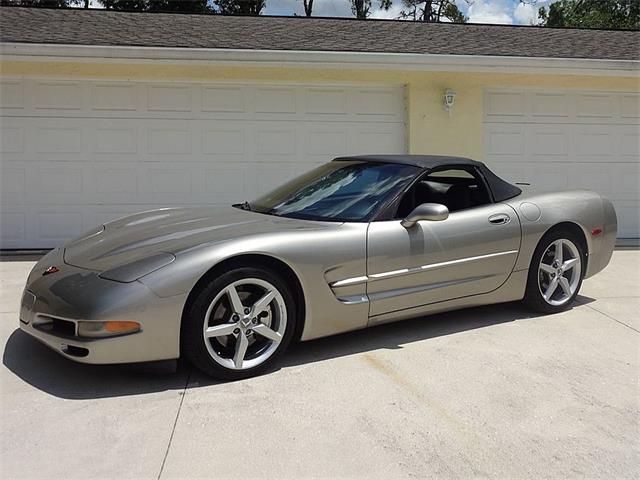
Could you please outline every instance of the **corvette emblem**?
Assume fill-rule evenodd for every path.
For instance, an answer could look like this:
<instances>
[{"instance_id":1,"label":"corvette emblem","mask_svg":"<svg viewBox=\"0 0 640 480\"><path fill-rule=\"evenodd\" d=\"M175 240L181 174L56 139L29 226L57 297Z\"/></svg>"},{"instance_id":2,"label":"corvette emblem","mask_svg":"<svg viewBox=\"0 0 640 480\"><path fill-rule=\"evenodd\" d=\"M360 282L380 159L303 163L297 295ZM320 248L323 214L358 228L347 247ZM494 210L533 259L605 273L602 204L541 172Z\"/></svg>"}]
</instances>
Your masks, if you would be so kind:
<instances>
[{"instance_id":1,"label":"corvette emblem","mask_svg":"<svg viewBox=\"0 0 640 480\"><path fill-rule=\"evenodd\" d=\"M46 268L42 275L44 276L59 272L59 271L58 267L54 266L50 266Z\"/></svg>"}]
</instances>

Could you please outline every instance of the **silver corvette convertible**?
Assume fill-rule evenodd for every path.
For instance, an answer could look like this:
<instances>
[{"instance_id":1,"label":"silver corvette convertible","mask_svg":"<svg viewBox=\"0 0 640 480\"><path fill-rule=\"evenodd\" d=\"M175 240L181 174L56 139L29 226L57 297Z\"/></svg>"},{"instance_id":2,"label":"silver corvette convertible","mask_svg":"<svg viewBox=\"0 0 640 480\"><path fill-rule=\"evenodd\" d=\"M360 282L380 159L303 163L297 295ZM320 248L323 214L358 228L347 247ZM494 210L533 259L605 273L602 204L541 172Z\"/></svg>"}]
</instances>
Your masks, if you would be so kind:
<instances>
[{"instance_id":1,"label":"silver corvette convertible","mask_svg":"<svg viewBox=\"0 0 640 480\"><path fill-rule=\"evenodd\" d=\"M46 254L30 273L21 303L20 322L21 329L71 360L96 364L152 361L185 357L207 374L226 380L252 376L268 368L292 341L313 339L369 326L449 310L521 299L534 310L551 313L568 308L578 293L582 280L602 270L610 261L616 237L616 215L611 202L585 190L538 195L501 180L482 163L454 156L350 156L336 159L255 200L221 208L152 210L110 222Z\"/></svg>"}]
</instances>

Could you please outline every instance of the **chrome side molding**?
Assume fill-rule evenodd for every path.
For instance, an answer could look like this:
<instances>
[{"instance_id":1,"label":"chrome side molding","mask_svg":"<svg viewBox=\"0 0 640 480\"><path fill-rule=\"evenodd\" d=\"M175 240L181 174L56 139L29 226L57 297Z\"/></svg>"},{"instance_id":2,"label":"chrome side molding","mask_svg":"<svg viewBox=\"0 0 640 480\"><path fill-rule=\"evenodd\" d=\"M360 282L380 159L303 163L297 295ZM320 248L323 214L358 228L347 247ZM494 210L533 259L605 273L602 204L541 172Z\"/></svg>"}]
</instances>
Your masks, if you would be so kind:
<instances>
[{"instance_id":1,"label":"chrome side molding","mask_svg":"<svg viewBox=\"0 0 640 480\"><path fill-rule=\"evenodd\" d=\"M508 255L517 254L519 250L512 250L510 251L498 252L479 256L469 257L415 267L410 267L402 269L371 274L367 276L361 276L344 279L330 283L331 288L350 286L371 282L377 280L412 274L470 262L481 260L494 257Z\"/></svg>"}]
</instances>

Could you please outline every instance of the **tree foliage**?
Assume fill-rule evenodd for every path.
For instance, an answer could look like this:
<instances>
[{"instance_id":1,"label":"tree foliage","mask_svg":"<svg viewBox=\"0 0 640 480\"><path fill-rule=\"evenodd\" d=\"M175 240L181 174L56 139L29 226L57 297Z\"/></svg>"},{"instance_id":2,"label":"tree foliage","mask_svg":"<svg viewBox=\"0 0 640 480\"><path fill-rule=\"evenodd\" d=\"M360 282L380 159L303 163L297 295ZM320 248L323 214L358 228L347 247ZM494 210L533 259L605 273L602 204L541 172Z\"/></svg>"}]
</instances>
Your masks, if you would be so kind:
<instances>
[{"instance_id":1,"label":"tree foliage","mask_svg":"<svg viewBox=\"0 0 640 480\"><path fill-rule=\"evenodd\" d=\"M216 11L223 14L246 15L260 15L266 4L266 0L213 0L217 8Z\"/></svg>"},{"instance_id":2,"label":"tree foliage","mask_svg":"<svg viewBox=\"0 0 640 480\"><path fill-rule=\"evenodd\" d=\"M351 5L353 14L359 19L365 19L369 17L371 8L372 0L351 0ZM379 4L381 9L388 10L391 6L393 0L379 0Z\"/></svg>"},{"instance_id":3,"label":"tree foliage","mask_svg":"<svg viewBox=\"0 0 640 480\"><path fill-rule=\"evenodd\" d=\"M1 0L0 5L5 6L7 5L12 6L38 7L53 8L59 8L71 6L71 5L77 3L73 0Z\"/></svg>"},{"instance_id":4,"label":"tree foliage","mask_svg":"<svg viewBox=\"0 0 640 480\"><path fill-rule=\"evenodd\" d=\"M102 5L107 9L112 10L144 11L155 12L172 12L195 13L208 13L212 11L206 0L101 0Z\"/></svg>"},{"instance_id":5,"label":"tree foliage","mask_svg":"<svg viewBox=\"0 0 640 480\"><path fill-rule=\"evenodd\" d=\"M145 11L147 8L147 2L144 0L100 0L105 8L111 10L141 11Z\"/></svg>"},{"instance_id":6,"label":"tree foliage","mask_svg":"<svg viewBox=\"0 0 640 480\"><path fill-rule=\"evenodd\" d=\"M456 4L456 0L402 0L403 8L400 14L399 18L417 21L428 22L440 22L445 18L452 22L459 23L464 23L468 20Z\"/></svg>"},{"instance_id":7,"label":"tree foliage","mask_svg":"<svg viewBox=\"0 0 640 480\"><path fill-rule=\"evenodd\" d=\"M538 12L541 25L549 27L572 27L618 29L640 29L640 0L560 0L547 8L541 7Z\"/></svg>"}]
</instances>

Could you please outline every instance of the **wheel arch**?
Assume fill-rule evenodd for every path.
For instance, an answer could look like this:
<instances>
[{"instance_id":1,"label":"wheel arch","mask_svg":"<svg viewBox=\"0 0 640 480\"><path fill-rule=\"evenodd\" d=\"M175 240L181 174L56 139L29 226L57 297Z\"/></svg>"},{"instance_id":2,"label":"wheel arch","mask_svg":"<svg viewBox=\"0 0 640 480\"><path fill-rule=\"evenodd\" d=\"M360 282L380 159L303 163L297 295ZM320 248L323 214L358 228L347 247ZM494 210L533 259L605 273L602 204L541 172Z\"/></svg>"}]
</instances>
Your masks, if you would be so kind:
<instances>
[{"instance_id":1,"label":"wheel arch","mask_svg":"<svg viewBox=\"0 0 640 480\"><path fill-rule=\"evenodd\" d=\"M538 243L547 235L556 231L567 231L574 234L581 244L585 255L585 260L584 271L587 271L589 252L589 244L583 227L574 222L568 221L564 221L555 224L546 230Z\"/></svg>"},{"instance_id":2,"label":"wheel arch","mask_svg":"<svg viewBox=\"0 0 640 480\"><path fill-rule=\"evenodd\" d=\"M297 275L289 265L280 259L264 254L240 254L226 258L215 264L200 277L189 293L182 312L181 325L184 325L184 317L199 290L215 276L233 269L243 267L253 267L260 266L271 270L279 274L292 290L295 300L295 304L297 319L293 340L298 342L304 329L305 319L306 305L304 293L301 283Z\"/></svg>"}]
</instances>

